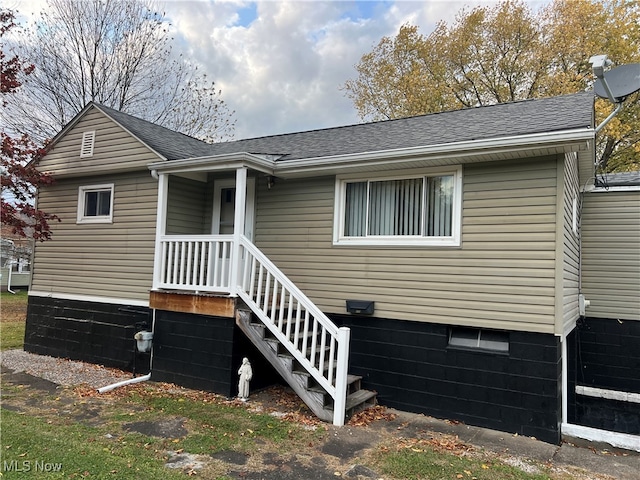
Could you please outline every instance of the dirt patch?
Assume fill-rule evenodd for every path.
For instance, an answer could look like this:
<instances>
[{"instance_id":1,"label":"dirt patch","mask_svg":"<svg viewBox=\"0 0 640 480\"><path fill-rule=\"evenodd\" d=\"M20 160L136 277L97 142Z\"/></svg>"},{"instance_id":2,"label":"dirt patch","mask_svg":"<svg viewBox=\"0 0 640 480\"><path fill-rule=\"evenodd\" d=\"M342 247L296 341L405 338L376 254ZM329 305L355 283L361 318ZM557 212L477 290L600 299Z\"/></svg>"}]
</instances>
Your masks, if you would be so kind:
<instances>
[{"instance_id":1,"label":"dirt patch","mask_svg":"<svg viewBox=\"0 0 640 480\"><path fill-rule=\"evenodd\" d=\"M640 458L622 457L613 459L583 448L580 452L596 463L592 473L579 470L576 466L587 465L585 460L572 464L564 449L572 447L548 445L523 437L516 438L506 433L493 432L452 422L445 422L428 417L392 411L377 407L357 416L346 427L335 427L319 422L290 390L280 387L253 393L248 403L242 404L208 393L152 382L124 387L102 395L88 385L65 387L24 372L13 372L2 369L3 397L2 407L30 415L45 417L55 422L72 422L101 426L103 434L115 442L123 441L123 432L135 432L145 436L157 438L167 467L204 478L229 478L251 480L335 479L340 476L359 480L379 478L378 472L366 465L376 465L370 461L383 445L418 450L426 448L462 456L478 452L530 472L546 467L561 473L553 478L590 480L611 478L605 472L616 471L618 479L636 479ZM288 419L298 425L319 431L312 441L295 445L295 451L280 451L276 445L255 437L250 450L231 449L196 455L186 451L173 451L175 439L189 438L189 429L195 426L180 415L168 415L160 410L149 409L128 400L130 395L141 395L144 389L151 390L150 395L174 395L203 405L217 403ZM220 432L242 435L231 428ZM159 448L143 442L140 448Z\"/></svg>"},{"instance_id":2,"label":"dirt patch","mask_svg":"<svg viewBox=\"0 0 640 480\"><path fill-rule=\"evenodd\" d=\"M248 458L248 454L240 452L225 450L211 454L211 457L217 460L220 460L226 463L236 465L246 465Z\"/></svg>"},{"instance_id":3,"label":"dirt patch","mask_svg":"<svg viewBox=\"0 0 640 480\"><path fill-rule=\"evenodd\" d=\"M2 373L3 375L3 383L7 383L11 385L20 385L51 394L55 393L62 387L58 384L50 381L24 372L18 372L14 373L3 369Z\"/></svg>"},{"instance_id":4,"label":"dirt patch","mask_svg":"<svg viewBox=\"0 0 640 480\"><path fill-rule=\"evenodd\" d=\"M188 434L188 430L183 426L187 419L181 418L168 418L155 421L144 421L128 423L123 425L123 429L126 431L139 433L148 436L163 438L180 438L184 437Z\"/></svg>"}]
</instances>

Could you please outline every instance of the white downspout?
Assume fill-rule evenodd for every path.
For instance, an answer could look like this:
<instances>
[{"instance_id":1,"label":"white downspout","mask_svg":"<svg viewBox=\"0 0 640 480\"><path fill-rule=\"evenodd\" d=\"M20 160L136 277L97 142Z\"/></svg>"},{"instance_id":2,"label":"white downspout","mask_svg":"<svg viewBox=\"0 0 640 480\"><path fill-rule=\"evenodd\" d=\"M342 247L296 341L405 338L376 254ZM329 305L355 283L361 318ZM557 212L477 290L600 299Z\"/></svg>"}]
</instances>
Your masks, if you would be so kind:
<instances>
[{"instance_id":1,"label":"white downspout","mask_svg":"<svg viewBox=\"0 0 640 480\"><path fill-rule=\"evenodd\" d=\"M138 383L145 381L150 380L151 376L151 373L143 376L137 377L119 382L99 388L98 391L100 393L104 393L115 389L119 387L131 384Z\"/></svg>"},{"instance_id":2,"label":"white downspout","mask_svg":"<svg viewBox=\"0 0 640 480\"><path fill-rule=\"evenodd\" d=\"M14 266L15 261L12 261L8 262L8 269L7 288L7 292L12 293L10 294L15 294L16 292L11 289L11 283L13 264Z\"/></svg>"},{"instance_id":3,"label":"white downspout","mask_svg":"<svg viewBox=\"0 0 640 480\"><path fill-rule=\"evenodd\" d=\"M162 259L160 244L161 237L166 233L166 221L168 190L168 174L160 174L155 170L151 170L152 177L158 180L158 189L156 231L155 250L154 254L153 289L159 288L160 280L160 271ZM118 382L97 389L99 393L104 393L119 387L150 380L151 376L153 360L153 343L150 355L150 373L142 376ZM156 309L153 309L152 332L155 332Z\"/></svg>"},{"instance_id":4,"label":"white downspout","mask_svg":"<svg viewBox=\"0 0 640 480\"><path fill-rule=\"evenodd\" d=\"M147 381L151 379L152 372L153 358L153 343L152 346L150 356L150 372L145 375L122 381L99 388L98 389L98 393L104 393L115 389L119 387L142 382ZM152 332L155 332L155 322L156 318L155 316L156 310L153 308Z\"/></svg>"}]
</instances>

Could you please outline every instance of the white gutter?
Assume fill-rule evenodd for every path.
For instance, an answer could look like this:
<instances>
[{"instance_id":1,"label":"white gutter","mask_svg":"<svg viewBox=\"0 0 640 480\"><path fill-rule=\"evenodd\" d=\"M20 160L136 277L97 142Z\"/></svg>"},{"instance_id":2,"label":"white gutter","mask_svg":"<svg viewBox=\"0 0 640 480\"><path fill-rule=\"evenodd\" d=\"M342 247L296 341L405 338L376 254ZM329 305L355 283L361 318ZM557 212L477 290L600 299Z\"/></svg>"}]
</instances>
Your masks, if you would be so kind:
<instances>
[{"instance_id":1,"label":"white gutter","mask_svg":"<svg viewBox=\"0 0 640 480\"><path fill-rule=\"evenodd\" d=\"M391 162L397 163L421 156L426 160L435 160L453 157L457 159L477 155L488 155L513 151L531 150L576 143L585 142L584 150L588 148L588 142L595 140L595 131L591 127L573 130L480 140L471 140L459 142L406 148L321 157L309 159L281 160L277 162L275 174L282 177L310 172L314 172L338 168L382 165Z\"/></svg>"},{"instance_id":2,"label":"white gutter","mask_svg":"<svg viewBox=\"0 0 640 480\"><path fill-rule=\"evenodd\" d=\"M454 159L459 163L466 158L476 156L528 151L544 148L552 148L584 143L578 150L587 150L590 144L595 138L595 131L592 127L579 129L497 138L394 149L363 152L349 154L287 160L276 160L277 156L265 156L242 152L149 163L148 167L154 176L158 173L176 173L202 171L228 170L246 167L280 177L293 177L313 173L335 171L349 168L387 166L413 160L432 161Z\"/></svg>"},{"instance_id":3,"label":"white gutter","mask_svg":"<svg viewBox=\"0 0 640 480\"><path fill-rule=\"evenodd\" d=\"M172 173L180 173L184 172L224 170L235 170L239 168L246 167L273 175L275 166L275 160L265 158L261 156L244 152L239 152L235 153L210 156L189 158L176 160L155 162L148 164L148 168L153 172Z\"/></svg>"}]
</instances>

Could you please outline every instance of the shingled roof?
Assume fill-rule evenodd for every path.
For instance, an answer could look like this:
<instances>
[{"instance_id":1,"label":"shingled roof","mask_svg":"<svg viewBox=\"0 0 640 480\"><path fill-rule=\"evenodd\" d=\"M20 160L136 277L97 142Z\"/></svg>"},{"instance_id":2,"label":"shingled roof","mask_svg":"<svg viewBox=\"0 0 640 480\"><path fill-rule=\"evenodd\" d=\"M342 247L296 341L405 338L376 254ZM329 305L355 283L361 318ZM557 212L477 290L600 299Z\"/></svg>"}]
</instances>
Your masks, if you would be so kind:
<instances>
[{"instance_id":1,"label":"shingled roof","mask_svg":"<svg viewBox=\"0 0 640 480\"><path fill-rule=\"evenodd\" d=\"M482 140L587 128L592 128L594 120L594 96L592 92L583 92L575 94L486 106L385 121L361 124L210 144L103 106L98 107L149 146L169 160L192 158L237 153L246 153L277 156L281 160L304 159L454 143L466 141Z\"/></svg>"}]
</instances>

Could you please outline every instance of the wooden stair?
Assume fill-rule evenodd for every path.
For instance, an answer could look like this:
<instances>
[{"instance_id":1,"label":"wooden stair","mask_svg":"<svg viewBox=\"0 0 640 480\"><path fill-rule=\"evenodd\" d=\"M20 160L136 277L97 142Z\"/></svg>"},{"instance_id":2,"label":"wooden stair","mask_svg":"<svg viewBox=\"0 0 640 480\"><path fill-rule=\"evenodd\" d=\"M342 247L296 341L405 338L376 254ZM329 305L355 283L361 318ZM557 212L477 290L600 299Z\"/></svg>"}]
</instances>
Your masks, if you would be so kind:
<instances>
[{"instance_id":1,"label":"wooden stair","mask_svg":"<svg viewBox=\"0 0 640 480\"><path fill-rule=\"evenodd\" d=\"M280 343L269 331L265 325L249 310L238 310L236 316L236 324L289 385L319 419L328 422L332 422L334 415L333 399ZM376 392L361 389L361 377L353 375L348 375L347 382L347 393L345 417L347 419L354 414L368 407L376 404ZM327 346L325 352L327 356L329 352Z\"/></svg>"}]
</instances>

